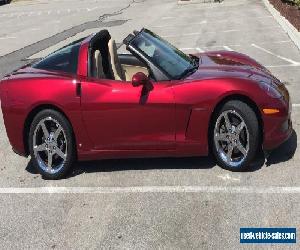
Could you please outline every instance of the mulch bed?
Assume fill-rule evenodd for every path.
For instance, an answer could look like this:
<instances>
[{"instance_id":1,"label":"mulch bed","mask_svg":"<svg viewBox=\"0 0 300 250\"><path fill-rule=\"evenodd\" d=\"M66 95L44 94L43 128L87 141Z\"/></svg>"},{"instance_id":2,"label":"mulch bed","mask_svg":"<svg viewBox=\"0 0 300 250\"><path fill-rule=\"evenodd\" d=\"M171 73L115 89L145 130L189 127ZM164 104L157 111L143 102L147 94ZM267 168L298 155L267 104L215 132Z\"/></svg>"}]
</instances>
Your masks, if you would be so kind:
<instances>
[{"instance_id":1,"label":"mulch bed","mask_svg":"<svg viewBox=\"0 0 300 250\"><path fill-rule=\"evenodd\" d=\"M292 24L293 24L295 28L299 31L300 31L300 11L299 7L287 2L283 0L269 0L269 1L281 14L283 16Z\"/></svg>"}]
</instances>

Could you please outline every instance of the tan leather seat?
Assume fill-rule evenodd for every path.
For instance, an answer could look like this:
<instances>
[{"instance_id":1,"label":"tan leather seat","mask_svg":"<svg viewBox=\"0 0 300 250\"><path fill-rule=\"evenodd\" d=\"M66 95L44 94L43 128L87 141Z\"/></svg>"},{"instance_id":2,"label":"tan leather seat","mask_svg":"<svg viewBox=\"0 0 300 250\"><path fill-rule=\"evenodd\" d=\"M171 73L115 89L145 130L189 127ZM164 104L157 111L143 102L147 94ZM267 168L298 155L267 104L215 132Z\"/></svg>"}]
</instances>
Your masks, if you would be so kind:
<instances>
[{"instance_id":1,"label":"tan leather seat","mask_svg":"<svg viewBox=\"0 0 300 250\"><path fill-rule=\"evenodd\" d=\"M105 74L104 74L102 62L102 58L101 54L99 50L96 50L94 53L93 57L92 70L93 77L100 78L98 79L105 78Z\"/></svg>"},{"instance_id":2,"label":"tan leather seat","mask_svg":"<svg viewBox=\"0 0 300 250\"><path fill-rule=\"evenodd\" d=\"M109 61L113 75L116 81L117 80L121 80L125 81L126 80L124 71L118 57L117 51L117 47L115 41L112 39L110 39L108 43L109 55Z\"/></svg>"}]
</instances>

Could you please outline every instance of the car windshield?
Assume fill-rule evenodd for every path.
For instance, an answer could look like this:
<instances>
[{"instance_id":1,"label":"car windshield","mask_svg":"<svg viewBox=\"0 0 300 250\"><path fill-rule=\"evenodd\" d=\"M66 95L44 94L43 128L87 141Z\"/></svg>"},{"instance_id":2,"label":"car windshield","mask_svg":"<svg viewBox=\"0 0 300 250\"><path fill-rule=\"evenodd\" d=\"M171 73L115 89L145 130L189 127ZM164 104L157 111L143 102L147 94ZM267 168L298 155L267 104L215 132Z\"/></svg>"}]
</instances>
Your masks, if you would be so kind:
<instances>
[{"instance_id":1,"label":"car windshield","mask_svg":"<svg viewBox=\"0 0 300 250\"><path fill-rule=\"evenodd\" d=\"M139 50L149 58L149 60L170 76L173 79L179 79L195 69L197 65L193 59L157 35L152 32L145 29L137 35L132 41L132 45Z\"/></svg>"}]
</instances>

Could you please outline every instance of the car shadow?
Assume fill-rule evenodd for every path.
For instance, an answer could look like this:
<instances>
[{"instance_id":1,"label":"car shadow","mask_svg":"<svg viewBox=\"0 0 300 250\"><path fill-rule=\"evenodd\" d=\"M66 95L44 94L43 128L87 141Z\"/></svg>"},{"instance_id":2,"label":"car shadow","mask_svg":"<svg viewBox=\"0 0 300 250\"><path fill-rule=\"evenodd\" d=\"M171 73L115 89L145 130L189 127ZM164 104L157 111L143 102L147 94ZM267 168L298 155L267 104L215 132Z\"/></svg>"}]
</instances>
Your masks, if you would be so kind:
<instances>
[{"instance_id":1,"label":"car shadow","mask_svg":"<svg viewBox=\"0 0 300 250\"><path fill-rule=\"evenodd\" d=\"M217 165L216 164L212 157L184 157L182 158L145 158L123 159L118 159L104 160L80 162L75 163L72 170L66 177L66 179L71 178L84 173L106 172L110 172L134 170L142 170L165 169L210 169ZM253 172L259 170L266 164L267 167L278 163L287 161L293 157L297 148L297 135L294 130L291 136L284 144L270 153L267 158L262 152L256 157L255 161L251 164L251 169L247 172ZM37 174L37 172L33 166L31 159L25 169L30 173Z\"/></svg>"},{"instance_id":2,"label":"car shadow","mask_svg":"<svg viewBox=\"0 0 300 250\"><path fill-rule=\"evenodd\" d=\"M256 171L260 169L265 165L268 167L283 162L285 162L293 158L297 148L297 134L295 130L294 129L289 139L277 148L269 152L259 152L256 156L256 158L251 165L251 166L247 172L252 172Z\"/></svg>"},{"instance_id":3,"label":"car shadow","mask_svg":"<svg viewBox=\"0 0 300 250\"><path fill-rule=\"evenodd\" d=\"M70 172L66 177L67 178L75 177L84 173L107 172L125 171L132 170L141 170L164 169L207 169L212 168L216 165L213 159L209 157L186 157L182 158L143 158L121 159L98 160L96 161L86 161L76 162ZM27 171L32 174L37 174L37 172L33 165L31 159L26 168Z\"/></svg>"},{"instance_id":4,"label":"car shadow","mask_svg":"<svg viewBox=\"0 0 300 250\"><path fill-rule=\"evenodd\" d=\"M106 172L126 171L131 170L142 170L165 169L210 169L216 165L212 159L208 157L188 157L186 158L145 158L123 159L104 160L96 161L80 162L76 163L73 169L69 174L67 178L76 176L83 173Z\"/></svg>"},{"instance_id":5,"label":"car shadow","mask_svg":"<svg viewBox=\"0 0 300 250\"><path fill-rule=\"evenodd\" d=\"M291 159L294 155L296 151L297 147L297 134L295 130L293 130L292 134L288 140L276 149L271 152L267 158L266 162L266 166L270 166L274 164L278 164L278 163L287 161Z\"/></svg>"}]
</instances>

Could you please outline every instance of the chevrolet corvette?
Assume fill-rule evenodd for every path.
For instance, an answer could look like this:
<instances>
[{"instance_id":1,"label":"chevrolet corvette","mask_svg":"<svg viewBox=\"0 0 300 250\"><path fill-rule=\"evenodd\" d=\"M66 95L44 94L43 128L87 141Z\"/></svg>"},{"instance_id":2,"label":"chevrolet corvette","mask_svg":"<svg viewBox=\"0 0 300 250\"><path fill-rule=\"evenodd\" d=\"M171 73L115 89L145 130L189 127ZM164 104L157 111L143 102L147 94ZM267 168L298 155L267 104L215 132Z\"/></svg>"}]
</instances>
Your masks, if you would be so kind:
<instances>
[{"instance_id":1,"label":"chevrolet corvette","mask_svg":"<svg viewBox=\"0 0 300 250\"><path fill-rule=\"evenodd\" d=\"M240 53L228 51L216 51L194 54L186 54L149 30L143 29L130 34L122 41L128 53L118 55L116 43L106 29L71 43L40 60L15 71L3 78L0 83L1 106L7 134L14 152L26 157L30 155L35 167L47 179L58 179L64 177L75 161L117 158L146 157L180 157L213 155L219 166L232 171L243 171L250 168L257 152L264 150L272 150L288 139L292 131L290 96L286 87L263 66L250 57Z\"/></svg>"}]
</instances>

